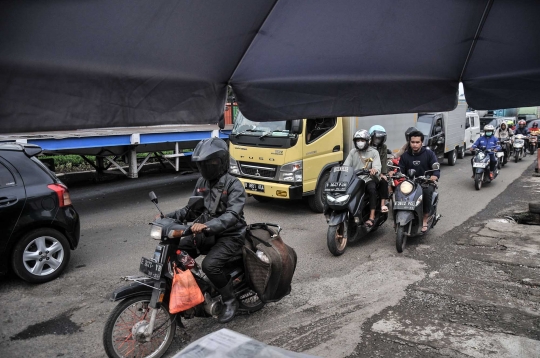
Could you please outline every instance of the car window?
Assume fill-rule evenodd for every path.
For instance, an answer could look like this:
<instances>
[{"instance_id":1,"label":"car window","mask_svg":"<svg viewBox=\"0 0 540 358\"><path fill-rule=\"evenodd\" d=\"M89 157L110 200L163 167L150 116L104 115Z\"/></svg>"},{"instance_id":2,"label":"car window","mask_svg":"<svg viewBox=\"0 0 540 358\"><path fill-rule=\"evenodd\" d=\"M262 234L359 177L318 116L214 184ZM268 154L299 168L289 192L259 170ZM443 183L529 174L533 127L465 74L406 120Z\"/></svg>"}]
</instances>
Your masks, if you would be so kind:
<instances>
[{"instance_id":1,"label":"car window","mask_svg":"<svg viewBox=\"0 0 540 358\"><path fill-rule=\"evenodd\" d=\"M58 179L55 174L46 167L40 160L35 157L31 157L31 160L35 162L39 167L55 181L59 180Z\"/></svg>"},{"instance_id":2,"label":"car window","mask_svg":"<svg viewBox=\"0 0 540 358\"><path fill-rule=\"evenodd\" d=\"M14 177L10 171L2 164L0 162L0 189L7 187L13 186L16 184L15 181Z\"/></svg>"}]
</instances>

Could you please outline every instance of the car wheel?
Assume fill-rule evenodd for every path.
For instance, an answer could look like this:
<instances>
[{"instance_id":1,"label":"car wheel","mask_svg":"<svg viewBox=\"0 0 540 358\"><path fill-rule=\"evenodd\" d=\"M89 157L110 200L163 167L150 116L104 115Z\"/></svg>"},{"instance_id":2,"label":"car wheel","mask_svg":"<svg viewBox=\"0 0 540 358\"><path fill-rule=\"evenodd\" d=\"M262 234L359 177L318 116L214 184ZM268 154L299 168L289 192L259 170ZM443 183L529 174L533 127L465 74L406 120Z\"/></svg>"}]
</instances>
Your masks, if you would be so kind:
<instances>
[{"instance_id":1,"label":"car wheel","mask_svg":"<svg viewBox=\"0 0 540 358\"><path fill-rule=\"evenodd\" d=\"M448 152L448 163L450 166L454 166L456 163L457 159L457 155L456 150L451 150L453 151Z\"/></svg>"},{"instance_id":2,"label":"car wheel","mask_svg":"<svg viewBox=\"0 0 540 358\"><path fill-rule=\"evenodd\" d=\"M35 283L42 283L50 281L58 277L68 264L70 257L70 247L68 241L64 235L55 229L47 228L43 228L34 230L24 235L15 246L12 257L12 267L16 274L22 279L28 282Z\"/></svg>"}]
</instances>

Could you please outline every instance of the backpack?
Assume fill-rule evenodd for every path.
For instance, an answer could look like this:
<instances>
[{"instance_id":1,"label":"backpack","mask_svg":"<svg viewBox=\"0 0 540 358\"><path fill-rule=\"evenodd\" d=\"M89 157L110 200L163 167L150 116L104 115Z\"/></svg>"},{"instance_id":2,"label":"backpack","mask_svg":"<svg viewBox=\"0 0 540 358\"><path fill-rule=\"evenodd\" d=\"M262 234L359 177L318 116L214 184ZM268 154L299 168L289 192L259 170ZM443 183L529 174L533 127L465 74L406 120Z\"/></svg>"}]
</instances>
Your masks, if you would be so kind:
<instances>
[{"instance_id":1,"label":"backpack","mask_svg":"<svg viewBox=\"0 0 540 358\"><path fill-rule=\"evenodd\" d=\"M258 295L263 302L274 302L278 301L291 292L291 284L297 262L297 256L295 250L289 246L285 244L279 234L281 229L278 225L267 223L256 223L248 226L246 236L246 240L243 249L243 258L247 281L250 286ZM262 254L256 255L259 250Z\"/></svg>"}]
</instances>

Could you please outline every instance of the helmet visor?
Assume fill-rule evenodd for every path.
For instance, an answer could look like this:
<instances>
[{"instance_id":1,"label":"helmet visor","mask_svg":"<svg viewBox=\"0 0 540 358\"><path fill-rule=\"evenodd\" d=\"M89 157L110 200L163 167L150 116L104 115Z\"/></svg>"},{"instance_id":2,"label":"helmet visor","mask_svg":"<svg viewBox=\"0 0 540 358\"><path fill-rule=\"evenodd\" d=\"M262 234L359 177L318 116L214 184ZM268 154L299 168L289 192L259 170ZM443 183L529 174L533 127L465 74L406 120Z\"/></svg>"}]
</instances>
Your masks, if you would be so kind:
<instances>
[{"instance_id":1,"label":"helmet visor","mask_svg":"<svg viewBox=\"0 0 540 358\"><path fill-rule=\"evenodd\" d=\"M220 159L216 158L211 159L199 162L195 162L203 178L207 180L213 180L218 178L220 174L221 170Z\"/></svg>"}]
</instances>

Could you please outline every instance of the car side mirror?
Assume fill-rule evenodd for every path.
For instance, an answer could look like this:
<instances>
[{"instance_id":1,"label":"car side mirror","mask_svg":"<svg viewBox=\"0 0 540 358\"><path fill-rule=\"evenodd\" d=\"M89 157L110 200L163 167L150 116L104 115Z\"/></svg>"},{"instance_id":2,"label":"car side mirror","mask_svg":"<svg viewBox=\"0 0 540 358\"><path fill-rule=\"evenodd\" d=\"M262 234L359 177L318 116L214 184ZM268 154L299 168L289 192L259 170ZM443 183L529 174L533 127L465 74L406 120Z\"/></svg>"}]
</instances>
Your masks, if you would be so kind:
<instances>
[{"instance_id":1,"label":"car side mirror","mask_svg":"<svg viewBox=\"0 0 540 358\"><path fill-rule=\"evenodd\" d=\"M440 168L440 163L436 162L437 163L433 163L432 168L434 170L439 170Z\"/></svg>"},{"instance_id":2,"label":"car side mirror","mask_svg":"<svg viewBox=\"0 0 540 358\"><path fill-rule=\"evenodd\" d=\"M408 172L408 177L410 178L414 178L415 174L416 174L416 170L414 169L409 169Z\"/></svg>"},{"instance_id":3,"label":"car side mirror","mask_svg":"<svg viewBox=\"0 0 540 358\"><path fill-rule=\"evenodd\" d=\"M297 120L292 120L291 126L290 133L295 134L301 134L302 132L302 120L300 119L295 119Z\"/></svg>"},{"instance_id":4,"label":"car side mirror","mask_svg":"<svg viewBox=\"0 0 540 358\"><path fill-rule=\"evenodd\" d=\"M191 196L189 199L187 206L192 210L197 210L202 208L203 206L204 208L204 197L200 196Z\"/></svg>"},{"instance_id":5,"label":"car side mirror","mask_svg":"<svg viewBox=\"0 0 540 358\"><path fill-rule=\"evenodd\" d=\"M155 204L158 204L158 199L156 195L152 190L150 193L149 191L149 197L151 201Z\"/></svg>"}]
</instances>

